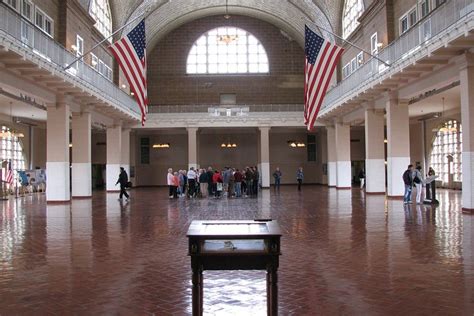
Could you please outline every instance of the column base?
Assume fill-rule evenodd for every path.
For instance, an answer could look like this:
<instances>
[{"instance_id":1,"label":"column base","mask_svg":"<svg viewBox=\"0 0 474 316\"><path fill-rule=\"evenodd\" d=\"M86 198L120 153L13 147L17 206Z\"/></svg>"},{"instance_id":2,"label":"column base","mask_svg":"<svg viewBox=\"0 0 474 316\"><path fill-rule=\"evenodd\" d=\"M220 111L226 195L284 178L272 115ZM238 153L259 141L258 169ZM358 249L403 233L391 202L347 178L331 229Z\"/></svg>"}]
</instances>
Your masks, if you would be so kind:
<instances>
[{"instance_id":1,"label":"column base","mask_svg":"<svg viewBox=\"0 0 474 316\"><path fill-rule=\"evenodd\" d=\"M353 188L351 187L336 187L337 190L350 190Z\"/></svg>"},{"instance_id":2,"label":"column base","mask_svg":"<svg viewBox=\"0 0 474 316\"><path fill-rule=\"evenodd\" d=\"M338 161L336 162L337 174L337 187L340 188L351 188L351 177L352 179L351 172L352 174L351 167L351 161Z\"/></svg>"},{"instance_id":3,"label":"column base","mask_svg":"<svg viewBox=\"0 0 474 316\"><path fill-rule=\"evenodd\" d=\"M407 167L410 163L410 157L387 157L387 165L388 187L388 191L387 189L388 196L399 196L403 197L405 190L405 186L402 178L405 170L407 170Z\"/></svg>"},{"instance_id":4,"label":"column base","mask_svg":"<svg viewBox=\"0 0 474 316\"><path fill-rule=\"evenodd\" d=\"M62 201L57 200L53 201L46 201L46 204L51 205L62 205L69 204L72 202L69 200L64 200Z\"/></svg>"},{"instance_id":5,"label":"column base","mask_svg":"<svg viewBox=\"0 0 474 316\"><path fill-rule=\"evenodd\" d=\"M260 175L262 182L261 181L262 187L263 188L269 188L270 186L270 163L268 162L262 162L259 167L260 167Z\"/></svg>"},{"instance_id":6,"label":"column base","mask_svg":"<svg viewBox=\"0 0 474 316\"><path fill-rule=\"evenodd\" d=\"M336 187L337 183L337 173L336 162L331 161L333 162L328 162L327 165L328 171L327 169L328 175L328 185L331 187Z\"/></svg>"},{"instance_id":7,"label":"column base","mask_svg":"<svg viewBox=\"0 0 474 316\"><path fill-rule=\"evenodd\" d=\"M91 196L72 196L72 199L77 200L83 200L90 199L92 198L92 194Z\"/></svg>"},{"instance_id":8,"label":"column base","mask_svg":"<svg viewBox=\"0 0 474 316\"><path fill-rule=\"evenodd\" d=\"M72 163L72 197L90 197L92 194L92 176L91 163Z\"/></svg>"},{"instance_id":9,"label":"column base","mask_svg":"<svg viewBox=\"0 0 474 316\"><path fill-rule=\"evenodd\" d=\"M465 214L472 215L474 215L474 209L468 208L462 208L462 212Z\"/></svg>"},{"instance_id":10,"label":"column base","mask_svg":"<svg viewBox=\"0 0 474 316\"><path fill-rule=\"evenodd\" d=\"M367 193L373 193L371 192L377 193L381 192L385 193L385 159L365 159L365 188Z\"/></svg>"},{"instance_id":11,"label":"column base","mask_svg":"<svg viewBox=\"0 0 474 316\"><path fill-rule=\"evenodd\" d=\"M393 195L387 195L387 198L393 200L403 200L404 196L403 195L401 196L397 195L391 196Z\"/></svg>"},{"instance_id":12,"label":"column base","mask_svg":"<svg viewBox=\"0 0 474 316\"><path fill-rule=\"evenodd\" d=\"M61 202L70 201L70 171L69 162L47 162L46 165L47 180L46 191L46 198L47 202L54 202L56 201Z\"/></svg>"},{"instance_id":13,"label":"column base","mask_svg":"<svg viewBox=\"0 0 474 316\"><path fill-rule=\"evenodd\" d=\"M462 174L463 178L462 185L462 201L463 213L464 209L469 210L474 209L474 191L473 193L474 187L474 152L462 152Z\"/></svg>"},{"instance_id":14,"label":"column base","mask_svg":"<svg viewBox=\"0 0 474 316\"><path fill-rule=\"evenodd\" d=\"M109 192L114 192L119 191L119 187L115 185L118 179L120 172L120 164L107 164L106 167L106 191Z\"/></svg>"},{"instance_id":15,"label":"column base","mask_svg":"<svg viewBox=\"0 0 474 316\"><path fill-rule=\"evenodd\" d=\"M387 193L383 192L369 192L365 191L366 194L369 195L384 195Z\"/></svg>"}]
</instances>

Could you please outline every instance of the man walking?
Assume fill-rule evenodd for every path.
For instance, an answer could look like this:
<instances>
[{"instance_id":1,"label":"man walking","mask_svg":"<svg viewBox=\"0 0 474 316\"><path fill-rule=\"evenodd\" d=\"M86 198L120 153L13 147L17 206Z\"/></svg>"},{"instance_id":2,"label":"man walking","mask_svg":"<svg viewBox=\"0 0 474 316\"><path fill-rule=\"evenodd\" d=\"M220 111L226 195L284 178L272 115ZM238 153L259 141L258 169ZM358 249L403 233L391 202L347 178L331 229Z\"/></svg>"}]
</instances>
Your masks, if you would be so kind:
<instances>
[{"instance_id":1,"label":"man walking","mask_svg":"<svg viewBox=\"0 0 474 316\"><path fill-rule=\"evenodd\" d=\"M120 189L119 200L122 200L123 195L125 195L127 201L129 200L129 196L127 192L126 193L126 189L128 182L128 176L124 168L122 167L120 167L120 172L119 177L115 185L120 184Z\"/></svg>"}]
</instances>

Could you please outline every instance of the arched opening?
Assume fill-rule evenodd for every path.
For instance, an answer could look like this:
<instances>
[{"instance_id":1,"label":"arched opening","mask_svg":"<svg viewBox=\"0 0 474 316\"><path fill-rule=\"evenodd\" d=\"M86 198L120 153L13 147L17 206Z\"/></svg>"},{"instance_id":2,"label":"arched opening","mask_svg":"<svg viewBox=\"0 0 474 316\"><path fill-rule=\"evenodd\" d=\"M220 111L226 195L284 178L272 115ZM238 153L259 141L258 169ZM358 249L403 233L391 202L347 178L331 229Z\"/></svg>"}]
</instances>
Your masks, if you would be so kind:
<instances>
[{"instance_id":1,"label":"arched opening","mask_svg":"<svg viewBox=\"0 0 474 316\"><path fill-rule=\"evenodd\" d=\"M234 27L220 27L211 30L200 36L194 43L188 55L186 69L186 74L224 74L269 73L269 64L267 55L263 46L255 36L242 29Z\"/></svg>"},{"instance_id":2,"label":"arched opening","mask_svg":"<svg viewBox=\"0 0 474 316\"><path fill-rule=\"evenodd\" d=\"M453 187L455 182L462 182L462 128L461 123L454 119L445 122L440 126L435 135L432 145L432 150L430 156L430 165L439 177L437 181L441 181L441 185L445 187Z\"/></svg>"},{"instance_id":3,"label":"arched opening","mask_svg":"<svg viewBox=\"0 0 474 316\"><path fill-rule=\"evenodd\" d=\"M90 4L89 12L96 22L95 26L104 37L109 37L112 33L112 20L110 6L108 0L92 0ZM111 38L108 40L111 41Z\"/></svg>"}]
</instances>

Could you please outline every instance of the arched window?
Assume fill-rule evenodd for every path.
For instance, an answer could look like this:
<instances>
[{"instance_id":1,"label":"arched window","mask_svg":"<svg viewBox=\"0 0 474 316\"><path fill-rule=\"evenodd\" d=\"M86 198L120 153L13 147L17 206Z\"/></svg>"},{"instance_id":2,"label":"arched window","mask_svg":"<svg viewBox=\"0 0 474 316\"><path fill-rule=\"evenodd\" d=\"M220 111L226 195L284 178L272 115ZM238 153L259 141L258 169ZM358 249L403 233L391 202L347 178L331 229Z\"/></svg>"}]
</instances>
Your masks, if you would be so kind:
<instances>
[{"instance_id":1,"label":"arched window","mask_svg":"<svg viewBox=\"0 0 474 316\"><path fill-rule=\"evenodd\" d=\"M202 35L193 45L188 55L186 71L189 74L226 74L249 73L269 73L269 65L267 55L263 46L256 37L244 30L234 27L220 27L209 31Z\"/></svg>"},{"instance_id":2,"label":"arched window","mask_svg":"<svg viewBox=\"0 0 474 316\"><path fill-rule=\"evenodd\" d=\"M462 181L462 126L457 120L449 120L442 125L436 133L432 148L430 159L430 166L434 169L440 180L444 183L449 183L449 174L453 175L453 181L460 182Z\"/></svg>"},{"instance_id":3,"label":"arched window","mask_svg":"<svg viewBox=\"0 0 474 316\"><path fill-rule=\"evenodd\" d=\"M112 33L112 21L110 8L108 0L91 0L90 9L90 15L94 18L96 22L95 26L105 37L109 37ZM111 41L111 39L108 40Z\"/></svg>"},{"instance_id":4,"label":"arched window","mask_svg":"<svg viewBox=\"0 0 474 316\"><path fill-rule=\"evenodd\" d=\"M343 13L342 20L343 34L343 38L347 38L355 29L359 24L357 20L361 15L364 11L364 5L363 0L345 0L344 8Z\"/></svg>"},{"instance_id":5,"label":"arched window","mask_svg":"<svg viewBox=\"0 0 474 316\"><path fill-rule=\"evenodd\" d=\"M11 169L15 171L21 170L25 170L25 161L24 157L23 148L21 144L20 139L24 135L22 133L18 133L11 130L5 126L1 126L0 137L0 158L3 163L10 163ZM6 173L2 176L5 178ZM4 172L6 172L7 168L5 168Z\"/></svg>"}]
</instances>

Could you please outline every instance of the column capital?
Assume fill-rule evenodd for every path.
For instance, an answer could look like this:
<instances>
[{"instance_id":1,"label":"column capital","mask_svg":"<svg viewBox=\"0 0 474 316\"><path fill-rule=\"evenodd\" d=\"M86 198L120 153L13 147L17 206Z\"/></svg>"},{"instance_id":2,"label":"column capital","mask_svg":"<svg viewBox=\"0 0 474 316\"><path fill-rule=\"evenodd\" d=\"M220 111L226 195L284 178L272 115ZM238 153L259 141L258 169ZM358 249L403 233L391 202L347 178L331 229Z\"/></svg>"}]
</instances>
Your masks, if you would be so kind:
<instances>
[{"instance_id":1,"label":"column capital","mask_svg":"<svg viewBox=\"0 0 474 316\"><path fill-rule=\"evenodd\" d=\"M261 131L268 131L272 128L269 126L261 126L257 128Z\"/></svg>"},{"instance_id":2,"label":"column capital","mask_svg":"<svg viewBox=\"0 0 474 316\"><path fill-rule=\"evenodd\" d=\"M186 129L188 133L192 132L196 133L199 129L199 127L186 127Z\"/></svg>"},{"instance_id":3,"label":"column capital","mask_svg":"<svg viewBox=\"0 0 474 316\"><path fill-rule=\"evenodd\" d=\"M468 68L474 66L474 54L469 52L465 52L465 53L455 58L455 61L457 65L458 65L460 70Z\"/></svg>"}]
</instances>

